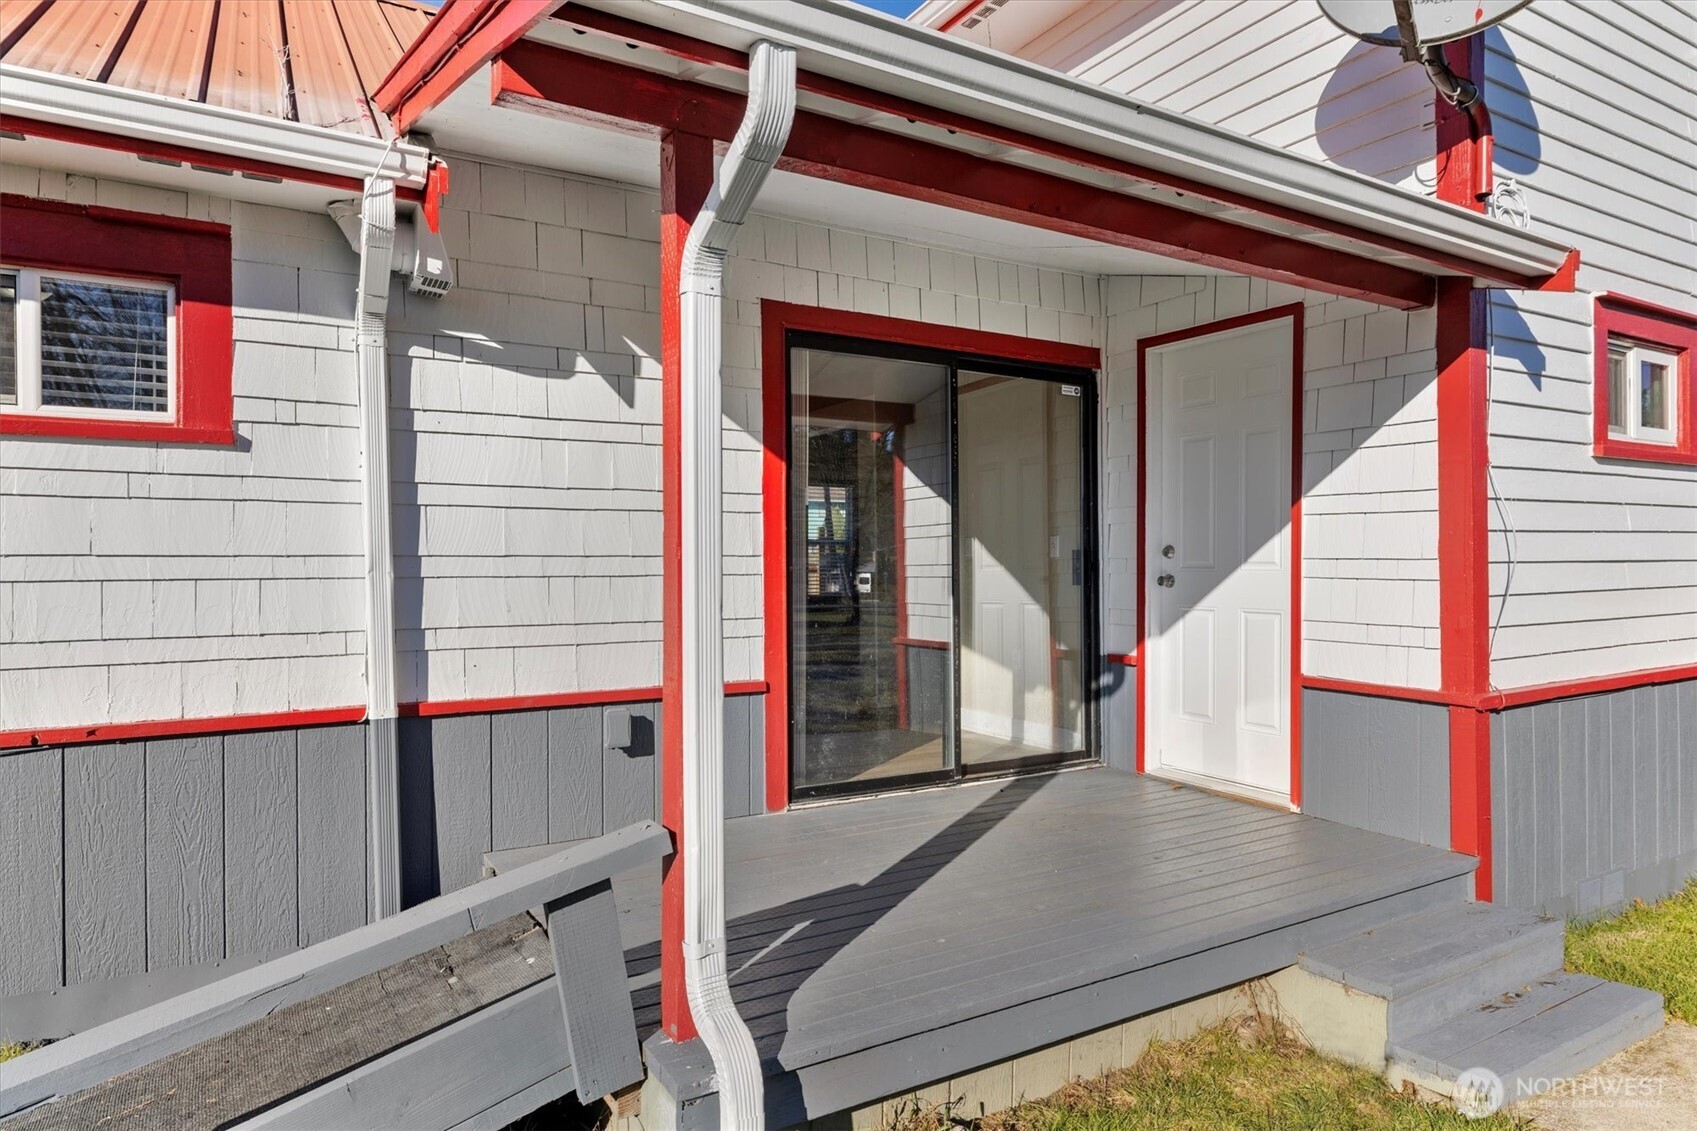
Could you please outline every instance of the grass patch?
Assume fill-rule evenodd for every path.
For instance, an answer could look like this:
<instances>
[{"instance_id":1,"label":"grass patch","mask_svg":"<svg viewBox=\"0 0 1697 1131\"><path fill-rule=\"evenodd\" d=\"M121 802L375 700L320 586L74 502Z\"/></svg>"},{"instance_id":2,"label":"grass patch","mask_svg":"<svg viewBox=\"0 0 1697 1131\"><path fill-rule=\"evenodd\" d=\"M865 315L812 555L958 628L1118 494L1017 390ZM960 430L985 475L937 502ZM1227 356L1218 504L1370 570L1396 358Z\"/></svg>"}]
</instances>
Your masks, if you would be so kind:
<instances>
[{"instance_id":1,"label":"grass patch","mask_svg":"<svg viewBox=\"0 0 1697 1131\"><path fill-rule=\"evenodd\" d=\"M1389 1091L1381 1076L1317 1055L1286 1029L1255 1016L1210 1028L1183 1042L1156 1042L1134 1066L1094 1080L1075 1082L1056 1094L977 1121L961 1120L946 1108L914 1113L897 1123L891 1131L937 1131L965 1127L988 1131L1379 1131L1522 1131L1531 1125L1507 1114L1468 1120L1448 1105L1430 1104Z\"/></svg>"},{"instance_id":2,"label":"grass patch","mask_svg":"<svg viewBox=\"0 0 1697 1131\"><path fill-rule=\"evenodd\" d=\"M5 1062L20 1056L34 1048L32 1044L4 1041L0 1041L0 1062Z\"/></svg>"},{"instance_id":3,"label":"grass patch","mask_svg":"<svg viewBox=\"0 0 1697 1131\"><path fill-rule=\"evenodd\" d=\"M1569 928L1566 937L1566 964L1571 970L1656 991L1663 994L1667 1015L1691 1023L1697 1023L1697 879L1690 880L1682 891L1653 905L1636 904L1617 916Z\"/></svg>"}]
</instances>

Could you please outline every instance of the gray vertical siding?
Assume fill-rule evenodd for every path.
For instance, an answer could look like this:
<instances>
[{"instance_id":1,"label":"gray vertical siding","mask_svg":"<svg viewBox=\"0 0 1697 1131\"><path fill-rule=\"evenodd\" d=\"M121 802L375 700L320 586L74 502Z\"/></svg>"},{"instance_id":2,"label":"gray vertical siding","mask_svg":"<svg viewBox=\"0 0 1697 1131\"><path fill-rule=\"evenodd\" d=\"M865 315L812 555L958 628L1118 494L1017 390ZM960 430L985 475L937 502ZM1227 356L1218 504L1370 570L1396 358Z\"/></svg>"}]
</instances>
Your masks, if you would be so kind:
<instances>
[{"instance_id":1,"label":"gray vertical siding","mask_svg":"<svg viewBox=\"0 0 1697 1131\"><path fill-rule=\"evenodd\" d=\"M1100 738L1100 755L1105 765L1129 772L1135 770L1136 746L1136 715L1135 668L1119 663L1104 663L1098 691Z\"/></svg>"},{"instance_id":2,"label":"gray vertical siding","mask_svg":"<svg viewBox=\"0 0 1697 1131\"><path fill-rule=\"evenodd\" d=\"M30 1036L4 1032L5 998L282 951L322 941L366 922L369 908L367 781L362 724L0 752L0 908L0 1036ZM632 720L630 748L606 746L603 706L400 720L400 771L403 895L409 905L478 880L485 851L594 837L659 813L659 703L625 704ZM764 809L764 698L737 695L726 702L726 812L735 818ZM40 1019L40 1002L31 1002L27 1016ZM65 1008L86 1017L86 1004Z\"/></svg>"},{"instance_id":3,"label":"gray vertical siding","mask_svg":"<svg viewBox=\"0 0 1697 1131\"><path fill-rule=\"evenodd\" d=\"M1448 709L1440 705L1306 689L1302 698L1302 807L1305 814L1425 844L1447 846L1450 842L1450 819Z\"/></svg>"},{"instance_id":4,"label":"gray vertical siding","mask_svg":"<svg viewBox=\"0 0 1697 1131\"><path fill-rule=\"evenodd\" d=\"M1676 889L1697 870L1697 680L1618 691L1506 710L1492 718L1493 843L1497 902L1567 916L1589 916L1634 899L1655 899Z\"/></svg>"}]
</instances>

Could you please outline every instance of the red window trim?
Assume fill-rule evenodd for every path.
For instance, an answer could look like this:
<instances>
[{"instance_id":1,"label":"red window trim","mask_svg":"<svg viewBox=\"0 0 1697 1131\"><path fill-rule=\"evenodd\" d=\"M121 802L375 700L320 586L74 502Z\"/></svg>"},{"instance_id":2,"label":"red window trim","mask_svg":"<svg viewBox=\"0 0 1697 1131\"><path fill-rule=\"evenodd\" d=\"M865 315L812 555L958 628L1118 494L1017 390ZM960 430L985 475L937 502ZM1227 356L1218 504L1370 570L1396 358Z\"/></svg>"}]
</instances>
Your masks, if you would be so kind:
<instances>
[{"instance_id":1,"label":"red window trim","mask_svg":"<svg viewBox=\"0 0 1697 1131\"><path fill-rule=\"evenodd\" d=\"M1593 420L1593 452L1596 458L1697 466L1697 432L1692 418L1697 402L1693 364L1697 351L1697 314L1675 310L1622 295L1604 293L1597 296L1594 308L1593 374L1594 391ZM1609 431L1609 387L1608 358L1610 337L1624 338L1668 351L1679 358L1675 392L1676 437L1673 444L1648 443L1612 436Z\"/></svg>"},{"instance_id":2,"label":"red window trim","mask_svg":"<svg viewBox=\"0 0 1697 1131\"><path fill-rule=\"evenodd\" d=\"M234 441L232 392L233 342L231 233L228 225L7 194L0 196L0 209L8 217L0 229L0 260L21 266L170 282L176 289L176 414L173 420L118 420L6 412L0 415L0 434L70 437L142 442L230 444Z\"/></svg>"}]
</instances>

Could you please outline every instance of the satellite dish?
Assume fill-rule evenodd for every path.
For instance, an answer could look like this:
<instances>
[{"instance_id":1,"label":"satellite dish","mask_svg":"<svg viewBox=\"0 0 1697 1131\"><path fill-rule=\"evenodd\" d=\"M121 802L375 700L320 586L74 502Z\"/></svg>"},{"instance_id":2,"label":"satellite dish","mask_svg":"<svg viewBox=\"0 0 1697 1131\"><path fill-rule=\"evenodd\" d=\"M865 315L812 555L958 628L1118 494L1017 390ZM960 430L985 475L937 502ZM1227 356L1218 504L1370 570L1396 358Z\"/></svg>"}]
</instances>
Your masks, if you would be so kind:
<instances>
[{"instance_id":1,"label":"satellite dish","mask_svg":"<svg viewBox=\"0 0 1697 1131\"><path fill-rule=\"evenodd\" d=\"M1416 43L1407 46L1417 49L1461 39L1501 21L1529 4L1532 0L1413 0L1407 5ZM1333 24L1356 38L1381 46L1405 46L1399 27L1395 0L1318 0L1319 8Z\"/></svg>"}]
</instances>

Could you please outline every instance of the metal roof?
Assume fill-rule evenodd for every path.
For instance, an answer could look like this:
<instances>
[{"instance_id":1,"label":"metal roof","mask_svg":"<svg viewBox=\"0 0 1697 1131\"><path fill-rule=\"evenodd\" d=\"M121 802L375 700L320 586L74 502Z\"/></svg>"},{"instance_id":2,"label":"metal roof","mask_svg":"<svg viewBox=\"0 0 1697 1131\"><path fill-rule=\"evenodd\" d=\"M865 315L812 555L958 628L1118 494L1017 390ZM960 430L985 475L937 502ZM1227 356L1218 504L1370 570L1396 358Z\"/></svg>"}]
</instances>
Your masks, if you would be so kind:
<instances>
[{"instance_id":1,"label":"metal roof","mask_svg":"<svg viewBox=\"0 0 1697 1131\"><path fill-rule=\"evenodd\" d=\"M238 111L380 138L390 135L387 123L368 97L429 20L433 10L409 0L0 0L0 62Z\"/></svg>"}]
</instances>

